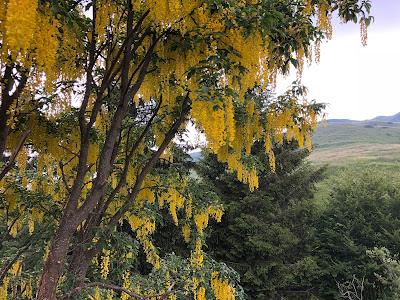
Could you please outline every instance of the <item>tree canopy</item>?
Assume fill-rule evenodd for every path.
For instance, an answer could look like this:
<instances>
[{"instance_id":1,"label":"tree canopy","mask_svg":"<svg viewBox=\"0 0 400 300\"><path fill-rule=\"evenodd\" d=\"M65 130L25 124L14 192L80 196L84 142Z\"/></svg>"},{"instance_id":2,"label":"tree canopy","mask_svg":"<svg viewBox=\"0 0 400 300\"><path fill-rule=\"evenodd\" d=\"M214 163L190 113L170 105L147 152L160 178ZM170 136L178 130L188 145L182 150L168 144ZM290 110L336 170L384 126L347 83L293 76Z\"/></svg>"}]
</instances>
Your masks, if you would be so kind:
<instances>
[{"instance_id":1,"label":"tree canopy","mask_svg":"<svg viewBox=\"0 0 400 300\"><path fill-rule=\"evenodd\" d=\"M336 10L344 22L359 20L364 44L369 23L369 1L319 0L290 1L286 0L200 0L196 1L160 0L9 0L0 3L0 60L1 70L0 151L2 159L0 167L0 214L4 230L0 248L15 244L15 251L2 251L0 275L0 299L5 299L10 290L13 298L30 298L33 291L38 299L63 298L82 293L92 298L135 297L141 299L152 296L233 299L237 294L229 268L204 259L202 248L204 230L210 217L220 220L223 210L217 199L201 192L174 160L173 140L184 135L187 123L191 122L206 136L208 149L238 174L238 179L254 190L258 186L257 165L249 156L254 140L263 140L274 170L272 142L282 143L284 135L310 147L310 133L315 127L321 106L307 100L303 88L289 90L284 99L259 106L246 92L258 85L260 94L266 85L274 86L277 74L289 72L290 65L298 69L299 78L305 61L319 60L319 44L331 36L331 16ZM192 248L191 257L181 261L179 270L172 267L173 256L160 258L150 236L160 222L158 209L166 207ZM146 259L153 267L151 280L131 274L138 244L144 249ZM120 228L128 223L135 235L125 234ZM118 267L111 278L108 266L113 263Z\"/></svg>"}]
</instances>

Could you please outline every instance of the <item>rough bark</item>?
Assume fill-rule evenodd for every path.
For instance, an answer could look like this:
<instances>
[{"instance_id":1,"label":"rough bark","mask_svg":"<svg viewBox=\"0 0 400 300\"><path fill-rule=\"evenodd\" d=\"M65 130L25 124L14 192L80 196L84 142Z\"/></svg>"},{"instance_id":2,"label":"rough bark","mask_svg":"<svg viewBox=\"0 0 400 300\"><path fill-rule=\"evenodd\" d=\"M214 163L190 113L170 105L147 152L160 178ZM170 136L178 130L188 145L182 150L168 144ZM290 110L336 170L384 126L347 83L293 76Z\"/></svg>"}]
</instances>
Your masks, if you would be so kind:
<instances>
[{"instance_id":1,"label":"rough bark","mask_svg":"<svg viewBox=\"0 0 400 300\"><path fill-rule=\"evenodd\" d=\"M70 240L76 228L74 225L78 222L71 214L64 214L58 230L55 235L51 249L45 263L36 298L42 300L52 300L56 299L56 294L58 282L63 270L65 260L69 246Z\"/></svg>"}]
</instances>

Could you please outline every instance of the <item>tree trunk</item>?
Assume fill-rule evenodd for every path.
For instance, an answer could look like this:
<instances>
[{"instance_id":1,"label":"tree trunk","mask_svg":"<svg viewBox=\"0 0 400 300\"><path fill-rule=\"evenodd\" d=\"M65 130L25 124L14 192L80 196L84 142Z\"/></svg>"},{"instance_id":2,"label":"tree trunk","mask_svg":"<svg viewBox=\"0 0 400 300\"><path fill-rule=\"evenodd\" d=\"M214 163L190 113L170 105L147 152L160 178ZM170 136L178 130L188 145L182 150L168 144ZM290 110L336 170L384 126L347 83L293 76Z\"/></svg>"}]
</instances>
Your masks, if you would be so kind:
<instances>
[{"instance_id":1,"label":"tree trunk","mask_svg":"<svg viewBox=\"0 0 400 300\"><path fill-rule=\"evenodd\" d=\"M65 214L55 235L51 249L45 263L36 297L37 300L55 300L58 282L63 270L64 264L69 247L70 240L76 229L75 225L70 214Z\"/></svg>"}]
</instances>

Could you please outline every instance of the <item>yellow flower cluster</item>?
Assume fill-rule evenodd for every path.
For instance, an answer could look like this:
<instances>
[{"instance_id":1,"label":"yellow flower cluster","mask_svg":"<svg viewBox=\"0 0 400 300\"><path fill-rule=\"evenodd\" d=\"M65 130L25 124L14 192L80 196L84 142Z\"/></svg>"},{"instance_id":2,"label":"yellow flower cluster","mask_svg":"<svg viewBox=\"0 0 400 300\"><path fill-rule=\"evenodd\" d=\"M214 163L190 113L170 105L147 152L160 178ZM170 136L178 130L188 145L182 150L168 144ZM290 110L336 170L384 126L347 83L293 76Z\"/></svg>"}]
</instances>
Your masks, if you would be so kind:
<instances>
[{"instance_id":1,"label":"yellow flower cluster","mask_svg":"<svg viewBox=\"0 0 400 300\"><path fill-rule=\"evenodd\" d=\"M196 241L196 245L195 250L191 252L191 266L195 269L200 269L203 265L203 261L204 259L202 249L202 242L200 238L197 238Z\"/></svg>"},{"instance_id":2,"label":"yellow flower cluster","mask_svg":"<svg viewBox=\"0 0 400 300\"><path fill-rule=\"evenodd\" d=\"M107 250L103 251L104 255L102 256L101 269L101 274L104 279L106 279L109 273L109 269L110 255L110 250Z\"/></svg>"},{"instance_id":3,"label":"yellow flower cluster","mask_svg":"<svg viewBox=\"0 0 400 300\"><path fill-rule=\"evenodd\" d=\"M188 224L184 224L182 227L182 231L184 238L187 243L190 241L190 236L191 232L190 227Z\"/></svg>"},{"instance_id":4,"label":"yellow flower cluster","mask_svg":"<svg viewBox=\"0 0 400 300\"><path fill-rule=\"evenodd\" d=\"M95 293L94 295L90 294L89 295L89 299L94 300L99 300L101 299L100 294L100 289L97 285L95 289Z\"/></svg>"},{"instance_id":5,"label":"yellow flower cluster","mask_svg":"<svg viewBox=\"0 0 400 300\"><path fill-rule=\"evenodd\" d=\"M126 289L131 290L130 272L129 271L125 271L123 274L123 287ZM126 300L130 299L130 296L128 294L124 293L122 293L121 298L122 300Z\"/></svg>"},{"instance_id":6,"label":"yellow flower cluster","mask_svg":"<svg viewBox=\"0 0 400 300\"><path fill-rule=\"evenodd\" d=\"M20 272L22 268L21 264L20 266L20 261L17 261L17 262L13 264L10 270L10 273L14 276L18 273L16 272Z\"/></svg>"},{"instance_id":7,"label":"yellow flower cluster","mask_svg":"<svg viewBox=\"0 0 400 300\"><path fill-rule=\"evenodd\" d=\"M7 7L7 11L4 26L5 34L4 38L6 46L1 49L8 48L12 57L23 64L24 63L32 42L36 28L36 19L38 3L38 0L9 0ZM3 55L7 55L7 53L3 53Z\"/></svg>"},{"instance_id":8,"label":"yellow flower cluster","mask_svg":"<svg viewBox=\"0 0 400 300\"><path fill-rule=\"evenodd\" d=\"M211 216L218 222L220 223L223 212L222 208L214 205L210 205L210 206L194 215L194 219L198 233L203 236L203 230L207 227L210 215Z\"/></svg>"},{"instance_id":9,"label":"yellow flower cluster","mask_svg":"<svg viewBox=\"0 0 400 300\"><path fill-rule=\"evenodd\" d=\"M322 3L318 4L317 9L317 28L321 30L326 32L327 38L330 39L332 38L332 28L331 21L332 17L331 8L329 5L328 1L324 0Z\"/></svg>"},{"instance_id":10,"label":"yellow flower cluster","mask_svg":"<svg viewBox=\"0 0 400 300\"><path fill-rule=\"evenodd\" d=\"M136 233L137 238L142 245L146 256L147 262L151 263L156 269L160 267L160 259L153 244L149 239L149 235L154 232L155 228L155 220L149 218L145 216L141 218L129 212L126 213L126 218L131 226L132 230Z\"/></svg>"},{"instance_id":11,"label":"yellow flower cluster","mask_svg":"<svg viewBox=\"0 0 400 300\"><path fill-rule=\"evenodd\" d=\"M367 44L367 26L365 22L365 20L361 19L359 23L360 23L360 30L361 42L363 46L366 46Z\"/></svg>"},{"instance_id":12,"label":"yellow flower cluster","mask_svg":"<svg viewBox=\"0 0 400 300\"><path fill-rule=\"evenodd\" d=\"M37 27L35 31L34 36L32 43L32 48L35 52L36 64L41 67L43 71L47 74L52 74L52 68L55 66L57 58L57 52L59 48L59 34L58 29L60 25L57 19L55 19L49 9L46 7L42 9L42 13L38 15L36 22Z\"/></svg>"},{"instance_id":13,"label":"yellow flower cluster","mask_svg":"<svg viewBox=\"0 0 400 300\"><path fill-rule=\"evenodd\" d=\"M55 89L55 82L62 76L64 79L75 80L80 77L82 68L78 67L75 63L77 56L83 51L82 40L77 38L77 31L69 29L69 25L60 21L49 8L48 4L43 5L37 0L5 0L0 5L0 38L3 42L0 51L0 64L2 68L13 63L20 67L21 71L26 71L28 75L28 82L24 91L28 90L33 91L44 84L47 90L52 93ZM21 107L24 103L20 102ZM63 32L61 40L61 32ZM65 67L68 66L69 70Z\"/></svg>"},{"instance_id":14,"label":"yellow flower cluster","mask_svg":"<svg viewBox=\"0 0 400 300\"><path fill-rule=\"evenodd\" d=\"M211 282L211 286L217 299L220 300L234 300L235 298L235 288L229 285L228 282L219 278L219 273L217 272L213 272L212 275Z\"/></svg>"},{"instance_id":15,"label":"yellow flower cluster","mask_svg":"<svg viewBox=\"0 0 400 300\"><path fill-rule=\"evenodd\" d=\"M213 152L217 154L219 160L223 162L227 162L230 172L237 171L239 180L249 185L251 191L258 187L258 180L255 167L253 167L249 171L240 160L242 154L248 155L254 142L254 138L260 138L259 116L259 112L255 111L254 106L254 102L250 100L246 107L246 115L247 121L235 123L232 102L228 100L228 106L225 110L223 117L218 120L212 109L207 110L199 108L200 116L204 129L211 137L207 137L208 142L213 140L213 136L218 134L224 138L218 147L213 146L218 143L209 143L209 147ZM215 131L219 128L213 124L221 124L220 126L226 126L222 129L222 133ZM210 104L200 104L203 102L197 101L201 108Z\"/></svg>"},{"instance_id":16,"label":"yellow flower cluster","mask_svg":"<svg viewBox=\"0 0 400 300\"><path fill-rule=\"evenodd\" d=\"M141 218L134 214L132 214L128 212L126 215L128 221L133 231L137 231L137 235L138 239L142 239L146 237L153 232L154 232L155 228L155 221L146 217Z\"/></svg>"},{"instance_id":17,"label":"yellow flower cluster","mask_svg":"<svg viewBox=\"0 0 400 300\"><path fill-rule=\"evenodd\" d=\"M96 3L96 22L95 27L98 34L100 38L99 42L103 42L106 37L106 32L108 29L119 30L118 26L112 26L116 24L111 23L119 16L118 10L122 7L119 5L115 5L114 1L106 0L102 0L97 2ZM123 29L125 28L120 28Z\"/></svg>"},{"instance_id":18,"label":"yellow flower cluster","mask_svg":"<svg viewBox=\"0 0 400 300\"><path fill-rule=\"evenodd\" d=\"M205 288L202 286L201 286L196 290L194 292L194 299L197 300L206 300L205 293Z\"/></svg>"},{"instance_id":19,"label":"yellow flower cluster","mask_svg":"<svg viewBox=\"0 0 400 300\"><path fill-rule=\"evenodd\" d=\"M257 171L255 167L254 166L250 172L244 167L243 163L239 162L238 164L237 175L238 180L246 184L247 184L248 182L250 191L252 192L259 186L258 181Z\"/></svg>"},{"instance_id":20,"label":"yellow flower cluster","mask_svg":"<svg viewBox=\"0 0 400 300\"><path fill-rule=\"evenodd\" d=\"M109 300L112 300L113 298L114 293L113 290L108 290L107 293L107 298L105 299Z\"/></svg>"},{"instance_id":21,"label":"yellow flower cluster","mask_svg":"<svg viewBox=\"0 0 400 300\"><path fill-rule=\"evenodd\" d=\"M28 280L27 280L24 286L24 293L23 291L22 296L28 298L28 299L32 299L32 295L33 291L32 286L32 280L30 279Z\"/></svg>"},{"instance_id":22,"label":"yellow flower cluster","mask_svg":"<svg viewBox=\"0 0 400 300\"><path fill-rule=\"evenodd\" d=\"M138 0L134 1L139 8L141 2L144 10L150 9L150 20L155 23L160 27L160 30L170 27L177 29L185 30L186 28L184 22L178 22L183 18L188 18L190 13L195 7L199 7L199 3L202 1L191 1L169 0L151 0L143 1Z\"/></svg>"},{"instance_id":23,"label":"yellow flower cluster","mask_svg":"<svg viewBox=\"0 0 400 300\"><path fill-rule=\"evenodd\" d=\"M203 285L204 281L202 278L200 279L193 277L192 280L193 285L190 291L189 289L189 285L186 285L185 288L185 293L186 295L190 293L188 292L193 292L195 300L206 300L205 295L205 289Z\"/></svg>"},{"instance_id":24,"label":"yellow flower cluster","mask_svg":"<svg viewBox=\"0 0 400 300\"><path fill-rule=\"evenodd\" d=\"M0 300L7 300L8 291L8 287L9 279L8 277L5 277L3 280L2 286L0 286Z\"/></svg>"},{"instance_id":25,"label":"yellow flower cluster","mask_svg":"<svg viewBox=\"0 0 400 300\"><path fill-rule=\"evenodd\" d=\"M71 81L75 80L80 79L83 74L84 69L81 65L76 63L77 58L81 58L84 54L84 45L81 41L82 37L78 36L77 34L80 30L76 24L72 26L68 24L61 24L61 29L64 33L62 37L61 42L59 46L58 53L57 65L52 69L55 71L60 71L54 73L46 74L47 77L49 74L51 79L58 77L65 81ZM71 101L72 95L67 94L68 98L66 100ZM51 81L49 80L45 88L48 88Z\"/></svg>"}]
</instances>

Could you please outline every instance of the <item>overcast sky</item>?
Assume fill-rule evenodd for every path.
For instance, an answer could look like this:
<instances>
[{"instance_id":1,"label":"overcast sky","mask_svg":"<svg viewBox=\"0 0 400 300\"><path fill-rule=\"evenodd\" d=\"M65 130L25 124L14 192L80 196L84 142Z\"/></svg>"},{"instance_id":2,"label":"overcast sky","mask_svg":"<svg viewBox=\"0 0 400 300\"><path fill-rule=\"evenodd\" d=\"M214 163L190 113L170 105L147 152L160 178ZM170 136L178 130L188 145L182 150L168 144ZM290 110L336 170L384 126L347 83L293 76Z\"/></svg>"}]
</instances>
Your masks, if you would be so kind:
<instances>
[{"instance_id":1,"label":"overcast sky","mask_svg":"<svg viewBox=\"0 0 400 300\"><path fill-rule=\"evenodd\" d=\"M319 65L314 64L304 71L302 83L309 88L309 99L315 99L319 102L329 103L327 110L328 118L344 118L358 120L370 119L379 115L393 115L400 112L400 0L372 0L371 15L375 16L375 21L368 29L368 44L365 48L361 44L359 25L351 23L341 25L337 19L333 20L333 36L331 40L321 46L321 61ZM281 92L296 78L294 73L289 78L278 80L277 93Z\"/></svg>"}]
</instances>

